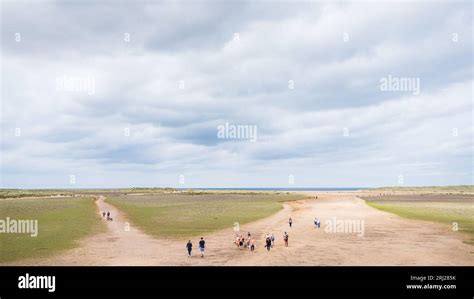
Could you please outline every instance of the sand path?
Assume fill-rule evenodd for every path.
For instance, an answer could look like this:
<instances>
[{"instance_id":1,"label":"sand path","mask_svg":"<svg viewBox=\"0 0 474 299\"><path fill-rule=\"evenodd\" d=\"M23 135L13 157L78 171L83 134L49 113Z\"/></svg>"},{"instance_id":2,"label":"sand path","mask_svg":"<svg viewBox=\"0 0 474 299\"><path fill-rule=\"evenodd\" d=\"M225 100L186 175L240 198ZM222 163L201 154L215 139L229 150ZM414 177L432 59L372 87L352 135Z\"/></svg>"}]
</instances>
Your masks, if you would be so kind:
<instances>
[{"instance_id":1,"label":"sand path","mask_svg":"<svg viewBox=\"0 0 474 299\"><path fill-rule=\"evenodd\" d=\"M107 228L106 232L83 239L79 247L49 258L20 261L19 265L256 265L450 265L474 265L474 246L463 243L461 234L451 231L448 227L429 222L403 219L395 215L377 210L366 205L364 201L351 194L318 193L318 199L298 201L285 204L281 211L267 218L241 226L241 233L251 232L256 236L257 248L255 252L237 249L233 244L234 234L233 229L227 229L205 236L207 247L206 258L195 256L187 258L185 247L186 240L182 241L157 239L147 235L127 222L126 215L104 201L104 197L100 196L96 201L98 211L110 211L114 220L106 222ZM329 222L338 220L364 221L364 236L358 236L356 232L327 233L325 228ZM266 232L273 232L277 238L275 247L268 253L263 246L263 239ZM289 247L284 247L282 237L284 230L290 234ZM316 215L321 221L321 229L313 228L313 220ZM197 254L198 238L193 238L194 254ZM293 227L289 228L287 221L290 216L294 220Z\"/></svg>"}]
</instances>

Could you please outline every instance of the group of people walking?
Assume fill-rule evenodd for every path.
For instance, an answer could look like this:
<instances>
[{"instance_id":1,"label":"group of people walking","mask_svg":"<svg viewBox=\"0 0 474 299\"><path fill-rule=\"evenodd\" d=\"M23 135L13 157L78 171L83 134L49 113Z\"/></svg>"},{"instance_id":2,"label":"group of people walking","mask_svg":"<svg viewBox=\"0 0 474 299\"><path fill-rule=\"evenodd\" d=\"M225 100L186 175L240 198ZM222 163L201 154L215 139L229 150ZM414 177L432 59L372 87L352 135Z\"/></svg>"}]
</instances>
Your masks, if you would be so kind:
<instances>
[{"instance_id":1,"label":"group of people walking","mask_svg":"<svg viewBox=\"0 0 474 299\"><path fill-rule=\"evenodd\" d=\"M267 233L265 236L265 247L269 252L275 245L275 235L272 233ZM285 231L283 235L283 239L285 247L288 247L289 238L289 234Z\"/></svg>"},{"instance_id":2,"label":"group of people walking","mask_svg":"<svg viewBox=\"0 0 474 299\"><path fill-rule=\"evenodd\" d=\"M108 212L103 211L102 214L102 218L106 219L107 221L111 221L114 219L111 216L111 215L110 211L106 211Z\"/></svg>"},{"instance_id":3,"label":"group of people walking","mask_svg":"<svg viewBox=\"0 0 474 299\"><path fill-rule=\"evenodd\" d=\"M236 234L235 242L234 242L237 247L241 249L247 249L251 251L254 251L255 249L255 237L254 239L250 232L248 232L246 237L245 237L242 235Z\"/></svg>"},{"instance_id":4,"label":"group of people walking","mask_svg":"<svg viewBox=\"0 0 474 299\"><path fill-rule=\"evenodd\" d=\"M256 247L256 243L255 239L249 231L246 236L240 234L236 234L234 243L238 248L243 249L247 249L251 251L255 251ZM267 233L265 236L265 247L269 252L275 245L275 237L274 233ZM204 257L205 249L205 241L202 236L199 242L199 251L202 258ZM193 245L190 239L186 245L188 257L192 257L192 253ZM287 247L289 246L289 234L285 230L283 237L284 246ZM320 221L316 216L314 219L314 224L315 228L320 228ZM292 228L293 224L293 219L290 217L288 221L289 228ZM107 212L107 217L108 219L111 213ZM105 211L103 216L105 218Z\"/></svg>"},{"instance_id":5,"label":"group of people walking","mask_svg":"<svg viewBox=\"0 0 474 299\"><path fill-rule=\"evenodd\" d=\"M275 240L275 238L274 234L267 233L265 236L265 249L266 247L267 251L270 251L271 248L273 248Z\"/></svg>"},{"instance_id":6,"label":"group of people walking","mask_svg":"<svg viewBox=\"0 0 474 299\"><path fill-rule=\"evenodd\" d=\"M206 243L203 237L202 236L199 242L199 251L202 259L203 257L204 259L205 247L205 243ZM188 254L188 257L192 257L192 253L193 245L191 241L190 239L186 245L187 250Z\"/></svg>"}]
</instances>

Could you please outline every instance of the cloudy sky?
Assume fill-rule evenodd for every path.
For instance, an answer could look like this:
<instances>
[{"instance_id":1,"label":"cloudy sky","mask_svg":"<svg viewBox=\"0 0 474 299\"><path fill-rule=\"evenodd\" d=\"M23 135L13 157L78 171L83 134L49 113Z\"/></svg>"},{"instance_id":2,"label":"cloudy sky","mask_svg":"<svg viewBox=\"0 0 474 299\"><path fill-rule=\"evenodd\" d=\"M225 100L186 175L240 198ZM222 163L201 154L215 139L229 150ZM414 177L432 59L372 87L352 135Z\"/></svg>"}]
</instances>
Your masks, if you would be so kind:
<instances>
[{"instance_id":1,"label":"cloudy sky","mask_svg":"<svg viewBox=\"0 0 474 299\"><path fill-rule=\"evenodd\" d=\"M472 2L365 2L205 1L1 1L1 187L36 188L64 187L72 188L151 186L196 187L363 187L397 185L430 185L473 184L473 101ZM257 138L218 138L218 127L226 124L257 129Z\"/></svg>"}]
</instances>

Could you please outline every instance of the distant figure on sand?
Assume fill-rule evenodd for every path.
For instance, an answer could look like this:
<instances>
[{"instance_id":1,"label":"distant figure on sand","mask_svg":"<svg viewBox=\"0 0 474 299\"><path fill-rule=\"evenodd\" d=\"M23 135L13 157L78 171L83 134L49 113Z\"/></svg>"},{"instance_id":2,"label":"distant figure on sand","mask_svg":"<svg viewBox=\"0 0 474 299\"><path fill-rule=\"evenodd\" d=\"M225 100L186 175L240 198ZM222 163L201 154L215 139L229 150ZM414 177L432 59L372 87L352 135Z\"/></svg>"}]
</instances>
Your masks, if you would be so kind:
<instances>
[{"instance_id":1,"label":"distant figure on sand","mask_svg":"<svg viewBox=\"0 0 474 299\"><path fill-rule=\"evenodd\" d=\"M202 236L201 239L199 242L199 248L201 255L202 259L204 257L205 247L205 242Z\"/></svg>"},{"instance_id":2,"label":"distant figure on sand","mask_svg":"<svg viewBox=\"0 0 474 299\"><path fill-rule=\"evenodd\" d=\"M186 246L188 253L188 257L191 257L192 255L192 245L193 247L191 240L190 239L186 245Z\"/></svg>"},{"instance_id":3,"label":"distant figure on sand","mask_svg":"<svg viewBox=\"0 0 474 299\"><path fill-rule=\"evenodd\" d=\"M267 249L267 251L271 251L270 250L272 246L272 242L269 234L268 233L265 241L266 246L265 244L265 246Z\"/></svg>"},{"instance_id":4,"label":"distant figure on sand","mask_svg":"<svg viewBox=\"0 0 474 299\"><path fill-rule=\"evenodd\" d=\"M274 245L275 240L275 236L274 233L272 233L270 238L271 240L271 247L275 246Z\"/></svg>"},{"instance_id":5,"label":"distant figure on sand","mask_svg":"<svg viewBox=\"0 0 474 299\"><path fill-rule=\"evenodd\" d=\"M255 249L255 239L252 238L250 241L250 251L254 251Z\"/></svg>"},{"instance_id":6,"label":"distant figure on sand","mask_svg":"<svg viewBox=\"0 0 474 299\"><path fill-rule=\"evenodd\" d=\"M283 238L285 246L286 247L288 247L288 243L289 235L288 236L287 232L284 232Z\"/></svg>"},{"instance_id":7,"label":"distant figure on sand","mask_svg":"<svg viewBox=\"0 0 474 299\"><path fill-rule=\"evenodd\" d=\"M293 224L292 218L290 217L288 222L289 224L290 229L292 226L292 222Z\"/></svg>"},{"instance_id":8,"label":"distant figure on sand","mask_svg":"<svg viewBox=\"0 0 474 299\"><path fill-rule=\"evenodd\" d=\"M315 216L314 222L315 228L320 228L320 220L316 217Z\"/></svg>"},{"instance_id":9,"label":"distant figure on sand","mask_svg":"<svg viewBox=\"0 0 474 299\"><path fill-rule=\"evenodd\" d=\"M106 212L104 210L102 213L102 217L105 218L106 214Z\"/></svg>"}]
</instances>

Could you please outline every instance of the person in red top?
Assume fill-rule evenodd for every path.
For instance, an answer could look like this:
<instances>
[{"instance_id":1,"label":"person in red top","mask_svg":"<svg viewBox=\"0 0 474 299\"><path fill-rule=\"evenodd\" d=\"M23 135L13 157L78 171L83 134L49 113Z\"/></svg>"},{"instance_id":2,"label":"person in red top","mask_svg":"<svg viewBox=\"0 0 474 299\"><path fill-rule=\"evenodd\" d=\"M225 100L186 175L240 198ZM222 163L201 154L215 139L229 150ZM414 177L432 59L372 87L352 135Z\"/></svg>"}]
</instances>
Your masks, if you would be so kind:
<instances>
[{"instance_id":1,"label":"person in red top","mask_svg":"<svg viewBox=\"0 0 474 299\"><path fill-rule=\"evenodd\" d=\"M288 236L287 232L285 232L283 238L285 246L286 247L288 247L288 243L289 235Z\"/></svg>"}]
</instances>

